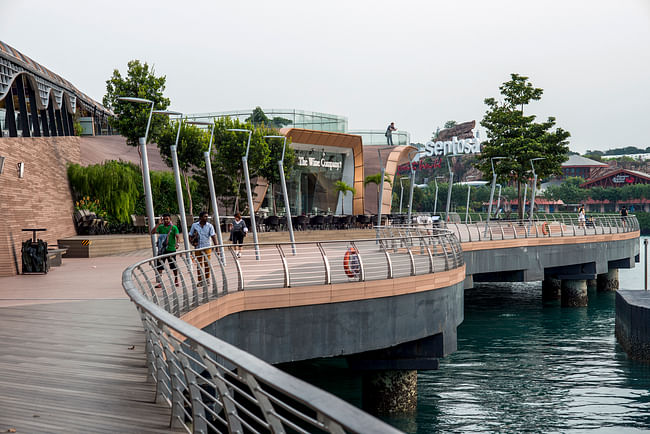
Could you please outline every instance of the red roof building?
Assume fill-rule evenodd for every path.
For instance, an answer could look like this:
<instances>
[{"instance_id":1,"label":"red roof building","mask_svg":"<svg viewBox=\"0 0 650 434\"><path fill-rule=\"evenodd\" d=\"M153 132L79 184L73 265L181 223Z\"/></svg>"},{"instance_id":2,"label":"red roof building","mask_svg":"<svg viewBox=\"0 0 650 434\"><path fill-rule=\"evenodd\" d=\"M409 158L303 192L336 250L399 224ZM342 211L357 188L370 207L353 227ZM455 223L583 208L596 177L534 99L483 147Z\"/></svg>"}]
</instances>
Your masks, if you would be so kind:
<instances>
[{"instance_id":1,"label":"red roof building","mask_svg":"<svg viewBox=\"0 0 650 434\"><path fill-rule=\"evenodd\" d=\"M619 168L596 177L588 180L579 187L583 188L604 187L622 187L626 185L637 184L646 184L650 183L650 175L646 173Z\"/></svg>"}]
</instances>

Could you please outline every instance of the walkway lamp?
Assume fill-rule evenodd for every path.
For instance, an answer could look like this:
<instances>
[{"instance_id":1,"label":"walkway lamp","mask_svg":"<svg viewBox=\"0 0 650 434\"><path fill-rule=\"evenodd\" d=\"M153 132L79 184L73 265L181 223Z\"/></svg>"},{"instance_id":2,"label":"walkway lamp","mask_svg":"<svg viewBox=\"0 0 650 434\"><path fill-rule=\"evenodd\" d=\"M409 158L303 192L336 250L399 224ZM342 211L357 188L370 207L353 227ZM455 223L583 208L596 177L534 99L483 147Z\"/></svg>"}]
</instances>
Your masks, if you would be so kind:
<instances>
[{"instance_id":1,"label":"walkway lamp","mask_svg":"<svg viewBox=\"0 0 650 434\"><path fill-rule=\"evenodd\" d=\"M466 209L465 224L469 223L468 222L469 208L470 197L471 191L471 185L469 182L470 179L473 179L477 177L475 176L469 176L466 178L467 184L467 194Z\"/></svg>"},{"instance_id":2,"label":"walkway lamp","mask_svg":"<svg viewBox=\"0 0 650 434\"><path fill-rule=\"evenodd\" d=\"M435 194L434 207L433 214L435 215L437 214L437 210L438 194L439 189L437 181L437 179L444 179L444 176L437 176L434 178L435 188Z\"/></svg>"},{"instance_id":3,"label":"walkway lamp","mask_svg":"<svg viewBox=\"0 0 650 434\"><path fill-rule=\"evenodd\" d=\"M155 114L175 115L179 116L178 123L178 129L175 143L176 144L170 147L177 197L177 201L181 224L184 244L184 248L187 250L191 249L187 228L186 216L182 191L182 186L180 176L180 172L178 163L177 150L182 124L182 113L171 111L154 111Z\"/></svg>"},{"instance_id":4,"label":"walkway lamp","mask_svg":"<svg viewBox=\"0 0 650 434\"><path fill-rule=\"evenodd\" d=\"M486 220L486 224L484 234L485 237L487 237L489 223L491 215L492 209L492 205L494 194L497 176L494 166L494 160L506 159L508 157L493 157L490 159L493 177L492 180L490 197L489 201L488 212Z\"/></svg>"},{"instance_id":5,"label":"walkway lamp","mask_svg":"<svg viewBox=\"0 0 650 434\"><path fill-rule=\"evenodd\" d=\"M453 183L453 174L452 167L448 158L453 157L457 155L453 154L451 155L447 155L446 157L446 161L448 166L449 174L449 182L447 199L446 208L446 220L449 221L450 204L451 200L452 191Z\"/></svg>"},{"instance_id":6,"label":"walkway lamp","mask_svg":"<svg viewBox=\"0 0 650 434\"><path fill-rule=\"evenodd\" d=\"M499 189L497 195L497 203L495 213L495 215L497 215L499 211L500 207L501 194L502 190L502 185L500 184L496 184L496 187L497 185Z\"/></svg>"},{"instance_id":7,"label":"walkway lamp","mask_svg":"<svg viewBox=\"0 0 650 434\"><path fill-rule=\"evenodd\" d=\"M533 179L532 192L530 212L530 225L532 226L533 217L534 211L534 206L536 190L537 176L537 172L536 174L533 162L536 161L543 160L546 158L544 157L539 157L531 159L530 160L531 166L533 174Z\"/></svg>"},{"instance_id":8,"label":"walkway lamp","mask_svg":"<svg viewBox=\"0 0 650 434\"><path fill-rule=\"evenodd\" d=\"M146 212L149 224L148 231L150 235L152 250L155 257L157 255L156 242L156 237L151 232L155 226L155 221L152 196L149 166L146 144L150 127L152 117L154 110L154 102L148 99L136 97L118 97L118 100L126 102L141 104L150 104L151 106L146 128L145 135L139 139L139 151L141 158L141 163L143 179L143 186L145 197L145 204Z\"/></svg>"},{"instance_id":9,"label":"walkway lamp","mask_svg":"<svg viewBox=\"0 0 650 434\"><path fill-rule=\"evenodd\" d=\"M285 216L287 220L288 229L289 229L290 240L292 244L292 252L295 257L296 253L296 249L290 209L290 204L287 190L285 177L283 165L283 162L285 155L287 136L269 135L268 136L264 136L264 138L278 138L284 140L283 146L282 155L280 160L278 160L278 165L282 189L285 205Z\"/></svg>"},{"instance_id":10,"label":"walkway lamp","mask_svg":"<svg viewBox=\"0 0 650 434\"><path fill-rule=\"evenodd\" d=\"M385 169L381 155L381 150L392 149L392 147L385 147L383 148L379 148L377 149L380 167L381 179L380 183L381 183L379 195L378 200L378 213L377 226L381 226L382 211L383 203L384 182L385 178Z\"/></svg>"},{"instance_id":11,"label":"walkway lamp","mask_svg":"<svg viewBox=\"0 0 650 434\"><path fill-rule=\"evenodd\" d=\"M524 215L525 217L526 207L525 209L527 197L528 182L526 182L525 185L523 205L523 210L524 210L522 215Z\"/></svg>"},{"instance_id":12,"label":"walkway lamp","mask_svg":"<svg viewBox=\"0 0 650 434\"><path fill-rule=\"evenodd\" d=\"M218 206L214 185L211 163L211 150L213 142L214 132L214 122L192 121L186 121L187 124L209 126L211 131L208 151L203 153L206 166L206 172L211 200L211 204L213 211L213 220L220 248L220 252L219 252L222 263L225 264L226 260L224 251Z\"/></svg>"},{"instance_id":13,"label":"walkway lamp","mask_svg":"<svg viewBox=\"0 0 650 434\"><path fill-rule=\"evenodd\" d=\"M409 158L409 162L411 178L410 187L409 205L408 210L408 224L410 225L412 222L411 217L412 219L412 208L413 198L415 179L415 172L413 169L413 164L415 157L419 154L427 152L425 151L412 151L408 153Z\"/></svg>"},{"instance_id":14,"label":"walkway lamp","mask_svg":"<svg viewBox=\"0 0 650 434\"><path fill-rule=\"evenodd\" d=\"M400 204L399 209L400 214L402 214L402 208L403 190L403 185L402 181L405 179L409 179L409 177L401 177L399 178L400 182L400 189L401 187L400 196Z\"/></svg>"},{"instance_id":15,"label":"walkway lamp","mask_svg":"<svg viewBox=\"0 0 650 434\"><path fill-rule=\"evenodd\" d=\"M227 129L227 131L238 132L244 132L248 133L248 138L246 152L245 156L242 159L244 170L249 210L254 241L256 255L256 259L260 261L260 253L257 234L255 216L249 172L248 163L248 158L249 152L252 133L252 130L244 129Z\"/></svg>"}]
</instances>

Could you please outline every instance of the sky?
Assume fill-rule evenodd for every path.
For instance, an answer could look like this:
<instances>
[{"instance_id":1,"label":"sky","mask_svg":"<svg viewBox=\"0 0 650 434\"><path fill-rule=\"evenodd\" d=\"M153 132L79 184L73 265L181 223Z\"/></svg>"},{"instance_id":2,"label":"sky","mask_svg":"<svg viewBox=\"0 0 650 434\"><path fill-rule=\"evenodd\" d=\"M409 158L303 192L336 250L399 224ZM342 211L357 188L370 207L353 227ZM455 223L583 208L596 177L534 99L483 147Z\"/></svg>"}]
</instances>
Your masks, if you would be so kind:
<instances>
[{"instance_id":1,"label":"sky","mask_svg":"<svg viewBox=\"0 0 650 434\"><path fill-rule=\"evenodd\" d=\"M553 115L559 126L571 133L569 149L579 152L625 146L650 147L646 136L650 121L650 0L459 0L435 1L333 0L325 2L299 1L146 1L0 0L0 39L73 83L76 87L101 103L107 80L116 68L125 73L128 60L139 59L155 66L156 74L167 76L166 96L172 100L170 109L192 113L262 108L289 108L330 113L347 117L350 129L385 129L390 122L410 133L412 142L424 142L448 120L480 122L486 110L484 98L499 97L499 86L515 73L529 77L532 84L545 90L542 98L525 109L541 121Z\"/></svg>"}]
</instances>

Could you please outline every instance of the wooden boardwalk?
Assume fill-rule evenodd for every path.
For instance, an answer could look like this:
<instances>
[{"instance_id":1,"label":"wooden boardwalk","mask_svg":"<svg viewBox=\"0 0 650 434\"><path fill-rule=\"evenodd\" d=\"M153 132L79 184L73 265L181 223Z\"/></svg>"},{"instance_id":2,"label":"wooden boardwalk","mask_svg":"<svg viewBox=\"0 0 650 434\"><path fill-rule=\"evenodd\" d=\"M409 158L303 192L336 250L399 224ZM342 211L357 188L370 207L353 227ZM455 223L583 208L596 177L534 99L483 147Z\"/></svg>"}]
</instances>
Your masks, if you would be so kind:
<instances>
[{"instance_id":1,"label":"wooden boardwalk","mask_svg":"<svg viewBox=\"0 0 650 434\"><path fill-rule=\"evenodd\" d=\"M144 348L144 332L137 312L121 287L121 271L136 258L129 257L108 259L64 259L64 265L53 269L48 275L18 276L0 279L0 432L34 433L169 433L170 411L166 405L154 404L155 385L147 381Z\"/></svg>"}]
</instances>

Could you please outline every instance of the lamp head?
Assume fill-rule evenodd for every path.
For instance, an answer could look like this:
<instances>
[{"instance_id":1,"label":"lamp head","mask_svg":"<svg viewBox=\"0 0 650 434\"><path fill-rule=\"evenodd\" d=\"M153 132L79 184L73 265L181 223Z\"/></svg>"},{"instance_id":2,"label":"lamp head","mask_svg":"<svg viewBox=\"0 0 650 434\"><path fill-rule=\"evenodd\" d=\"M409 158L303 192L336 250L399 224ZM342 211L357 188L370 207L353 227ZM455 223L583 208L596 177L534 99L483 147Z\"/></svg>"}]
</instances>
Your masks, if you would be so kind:
<instances>
[{"instance_id":1,"label":"lamp head","mask_svg":"<svg viewBox=\"0 0 650 434\"><path fill-rule=\"evenodd\" d=\"M178 116L182 116L182 113L180 112L168 110L155 110L151 113L155 114L168 115Z\"/></svg>"},{"instance_id":2,"label":"lamp head","mask_svg":"<svg viewBox=\"0 0 650 434\"><path fill-rule=\"evenodd\" d=\"M195 125L199 125L210 126L214 124L210 122L200 121L189 120L185 121L186 124Z\"/></svg>"},{"instance_id":3,"label":"lamp head","mask_svg":"<svg viewBox=\"0 0 650 434\"><path fill-rule=\"evenodd\" d=\"M118 100L129 102L145 104L150 104L154 102L152 101L144 98L134 97L118 97Z\"/></svg>"}]
</instances>

